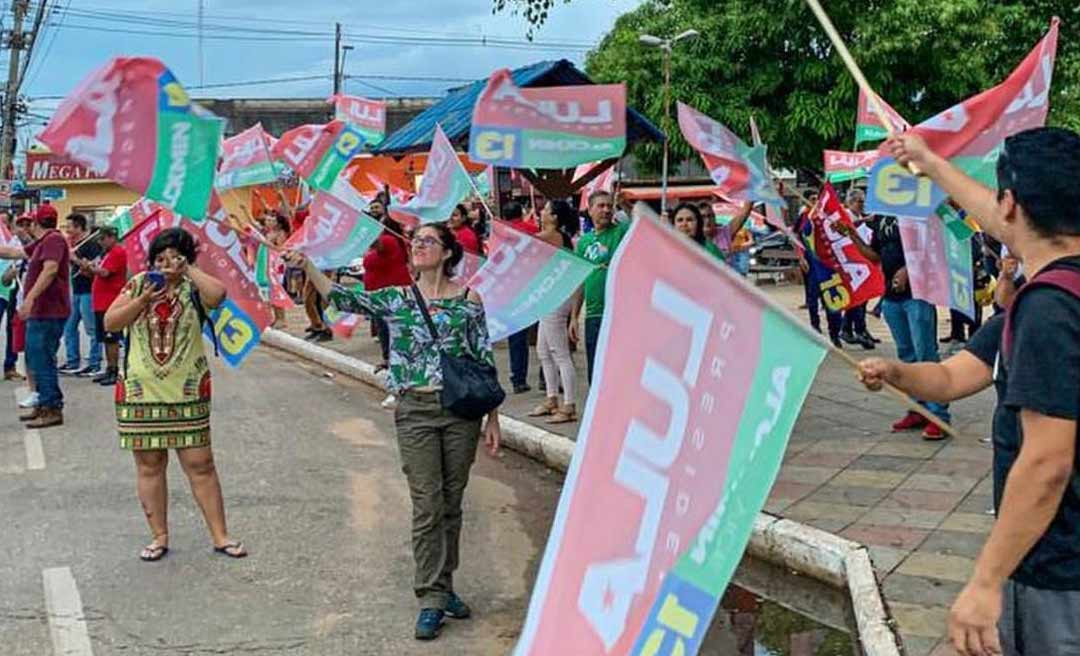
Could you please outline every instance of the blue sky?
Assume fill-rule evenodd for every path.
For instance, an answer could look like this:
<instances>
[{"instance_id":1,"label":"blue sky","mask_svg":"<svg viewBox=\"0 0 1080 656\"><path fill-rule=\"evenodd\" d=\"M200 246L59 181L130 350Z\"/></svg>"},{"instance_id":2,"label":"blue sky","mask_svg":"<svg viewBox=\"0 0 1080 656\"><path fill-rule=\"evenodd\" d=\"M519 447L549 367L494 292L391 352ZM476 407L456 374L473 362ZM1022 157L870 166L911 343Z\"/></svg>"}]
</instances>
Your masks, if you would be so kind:
<instances>
[{"instance_id":1,"label":"blue sky","mask_svg":"<svg viewBox=\"0 0 1080 656\"><path fill-rule=\"evenodd\" d=\"M555 7L548 23L535 35L535 45L527 46L525 21L506 12L492 16L490 0L205 0L202 81L205 85L267 79L325 76L321 79L264 85L198 89L200 76L196 29L198 0L50 0L54 7L21 93L31 99L31 112L48 117L62 96L90 71L117 55L153 55L163 60L196 97L323 97L331 94L334 22L343 23L344 43L355 46L346 59L346 74L376 76L346 80L348 93L370 96L437 96L460 81L406 81L394 76L476 79L501 66L514 67L543 59L565 58L582 63L587 48L596 44L618 16L640 4L640 0L579 0ZM0 2L4 11L3 28L10 28L10 2ZM497 44L481 45L477 39L498 39Z\"/></svg>"}]
</instances>

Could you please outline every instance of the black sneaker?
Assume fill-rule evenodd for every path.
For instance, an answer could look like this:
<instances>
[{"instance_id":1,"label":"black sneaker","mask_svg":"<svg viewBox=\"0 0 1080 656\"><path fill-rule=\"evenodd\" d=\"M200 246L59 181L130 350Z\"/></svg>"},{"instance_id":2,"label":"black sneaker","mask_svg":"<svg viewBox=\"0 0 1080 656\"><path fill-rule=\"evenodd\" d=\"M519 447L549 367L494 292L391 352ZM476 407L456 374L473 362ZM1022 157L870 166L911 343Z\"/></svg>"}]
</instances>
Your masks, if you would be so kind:
<instances>
[{"instance_id":1,"label":"black sneaker","mask_svg":"<svg viewBox=\"0 0 1080 656\"><path fill-rule=\"evenodd\" d=\"M64 375L73 375L81 368L77 365L65 364L58 367L57 372Z\"/></svg>"},{"instance_id":2,"label":"black sneaker","mask_svg":"<svg viewBox=\"0 0 1080 656\"><path fill-rule=\"evenodd\" d=\"M117 372L107 372L101 376L96 377L93 381L103 386L114 386L117 382Z\"/></svg>"},{"instance_id":3,"label":"black sneaker","mask_svg":"<svg viewBox=\"0 0 1080 656\"><path fill-rule=\"evenodd\" d=\"M530 387L527 383L523 384L513 384L513 394L521 394L526 393L532 390L531 386Z\"/></svg>"},{"instance_id":4,"label":"black sneaker","mask_svg":"<svg viewBox=\"0 0 1080 656\"><path fill-rule=\"evenodd\" d=\"M323 343L328 342L333 340L333 332L329 330L325 330L316 334L312 337L312 341L319 343Z\"/></svg>"},{"instance_id":5,"label":"black sneaker","mask_svg":"<svg viewBox=\"0 0 1080 656\"><path fill-rule=\"evenodd\" d=\"M102 373L100 366L97 367L87 366L75 372L74 375L78 377L95 377Z\"/></svg>"},{"instance_id":6,"label":"black sneaker","mask_svg":"<svg viewBox=\"0 0 1080 656\"><path fill-rule=\"evenodd\" d=\"M840 333L840 339L844 342L850 344L854 344L859 343L859 341L853 332L845 331Z\"/></svg>"},{"instance_id":7,"label":"black sneaker","mask_svg":"<svg viewBox=\"0 0 1080 656\"><path fill-rule=\"evenodd\" d=\"M861 335L857 337L855 343L861 345L864 350L876 350L876 343L867 335Z\"/></svg>"},{"instance_id":8,"label":"black sneaker","mask_svg":"<svg viewBox=\"0 0 1080 656\"><path fill-rule=\"evenodd\" d=\"M433 640L439 636L444 620L444 611L439 609L429 608L420 610L415 628L415 638L418 640Z\"/></svg>"},{"instance_id":9,"label":"black sneaker","mask_svg":"<svg viewBox=\"0 0 1080 656\"><path fill-rule=\"evenodd\" d=\"M839 337L831 337L831 341L835 348L840 349L838 350L843 350L843 345Z\"/></svg>"},{"instance_id":10,"label":"black sneaker","mask_svg":"<svg viewBox=\"0 0 1080 656\"><path fill-rule=\"evenodd\" d=\"M471 615L471 608L455 593L451 592L444 612L446 616L455 619L468 619Z\"/></svg>"}]
</instances>

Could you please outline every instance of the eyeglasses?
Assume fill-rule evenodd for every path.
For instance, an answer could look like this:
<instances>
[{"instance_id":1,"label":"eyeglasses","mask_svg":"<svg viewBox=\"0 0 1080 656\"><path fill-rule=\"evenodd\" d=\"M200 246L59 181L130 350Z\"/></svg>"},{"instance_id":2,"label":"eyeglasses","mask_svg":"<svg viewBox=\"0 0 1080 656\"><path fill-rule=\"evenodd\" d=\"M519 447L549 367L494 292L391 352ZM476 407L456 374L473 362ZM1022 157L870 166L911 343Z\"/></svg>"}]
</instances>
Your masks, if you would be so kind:
<instances>
[{"instance_id":1,"label":"eyeglasses","mask_svg":"<svg viewBox=\"0 0 1080 656\"><path fill-rule=\"evenodd\" d=\"M441 246L441 243L439 239L432 237L416 237L411 241L413 248L422 248L420 247L428 248L436 246Z\"/></svg>"}]
</instances>

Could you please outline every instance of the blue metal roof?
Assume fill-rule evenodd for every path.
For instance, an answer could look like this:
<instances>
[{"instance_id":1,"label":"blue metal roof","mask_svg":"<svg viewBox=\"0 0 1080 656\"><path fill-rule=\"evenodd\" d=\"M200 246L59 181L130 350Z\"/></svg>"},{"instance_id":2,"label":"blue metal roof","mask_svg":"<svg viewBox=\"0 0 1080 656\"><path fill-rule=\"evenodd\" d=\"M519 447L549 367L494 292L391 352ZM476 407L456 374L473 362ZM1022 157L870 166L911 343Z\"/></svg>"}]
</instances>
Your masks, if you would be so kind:
<instances>
[{"instance_id":1,"label":"blue metal roof","mask_svg":"<svg viewBox=\"0 0 1080 656\"><path fill-rule=\"evenodd\" d=\"M474 105L487 83L486 77L453 91L444 99L426 110L384 140L376 150L376 154L401 154L428 150L432 142L436 123L440 124L447 137L456 144L467 142ZM555 61L543 61L512 71L511 76L515 84L522 87L562 86L592 84L588 77L566 59ZM661 130L632 108L627 107L627 131L628 145L642 139L664 140L664 136Z\"/></svg>"}]
</instances>

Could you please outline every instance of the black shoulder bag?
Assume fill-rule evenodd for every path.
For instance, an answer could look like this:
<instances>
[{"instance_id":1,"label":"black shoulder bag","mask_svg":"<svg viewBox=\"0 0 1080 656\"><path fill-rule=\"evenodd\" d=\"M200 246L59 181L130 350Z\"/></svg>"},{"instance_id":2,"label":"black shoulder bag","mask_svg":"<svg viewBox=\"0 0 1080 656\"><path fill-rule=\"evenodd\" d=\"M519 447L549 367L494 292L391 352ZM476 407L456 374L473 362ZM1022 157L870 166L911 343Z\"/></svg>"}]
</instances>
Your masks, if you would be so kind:
<instances>
[{"instance_id":1,"label":"black shoulder bag","mask_svg":"<svg viewBox=\"0 0 1080 656\"><path fill-rule=\"evenodd\" d=\"M412 290L433 339L435 348L439 349L443 382L441 394L441 406L459 418L470 420L479 419L500 406L505 398L505 392L499 384L495 367L467 356L461 357L449 355L441 348L438 333L419 288L414 284Z\"/></svg>"}]
</instances>

